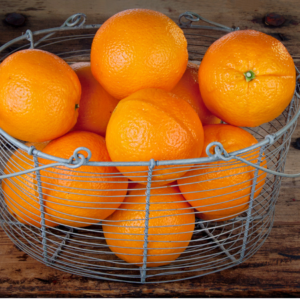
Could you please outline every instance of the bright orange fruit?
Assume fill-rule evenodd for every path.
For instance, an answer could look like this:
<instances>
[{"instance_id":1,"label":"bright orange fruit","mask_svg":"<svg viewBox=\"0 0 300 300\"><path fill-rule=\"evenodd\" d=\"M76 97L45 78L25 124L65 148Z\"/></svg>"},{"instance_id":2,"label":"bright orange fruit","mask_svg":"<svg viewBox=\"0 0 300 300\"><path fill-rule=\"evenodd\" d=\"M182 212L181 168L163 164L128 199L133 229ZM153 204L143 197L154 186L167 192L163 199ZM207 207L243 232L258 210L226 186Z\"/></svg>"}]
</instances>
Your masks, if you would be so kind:
<instances>
[{"instance_id":1,"label":"bright orange fruit","mask_svg":"<svg viewBox=\"0 0 300 300\"><path fill-rule=\"evenodd\" d=\"M240 162L234 161L227 162L223 161L219 161L195 166L180 179L178 181L179 188L185 198L194 208L200 212L199 217L205 220L211 220L222 221L233 218L248 208L251 190L254 174L254 168ZM201 157L207 157L206 148L211 142L220 142L228 153L243 149L256 144L257 140L249 133L243 129L230 125L221 124L217 125L210 125L204 126L204 145ZM254 197L257 197L261 191L265 181L266 176L266 172L259 171L257 181L256 189ZM253 163L257 163L258 157L258 150L254 150L240 156ZM264 155L260 166L267 167Z\"/></svg>"},{"instance_id":2,"label":"bright orange fruit","mask_svg":"<svg viewBox=\"0 0 300 300\"><path fill-rule=\"evenodd\" d=\"M195 224L195 217L192 209L182 196L178 188L167 186L151 189L148 235L147 254L147 267L155 267L169 264L181 255L189 244L192 236ZM103 230L107 245L118 257L128 262L139 266L143 266L143 256L145 221L146 200L145 191L145 186L138 185L139 190L132 190L126 198L120 208L103 222Z\"/></svg>"},{"instance_id":3,"label":"bright orange fruit","mask_svg":"<svg viewBox=\"0 0 300 300\"><path fill-rule=\"evenodd\" d=\"M170 91L175 94L182 99L186 100L194 109L197 113L203 125L214 124L218 124L222 121L212 114L206 107L201 96L198 80L198 74L199 66L193 63L189 62L188 63L186 70L184 74L176 86Z\"/></svg>"},{"instance_id":4,"label":"bright orange fruit","mask_svg":"<svg viewBox=\"0 0 300 300\"><path fill-rule=\"evenodd\" d=\"M118 102L118 101L108 93L92 75L91 70L90 63L83 62L79 63L76 63L70 66L76 73L81 83L82 91L80 103L79 114L76 125L72 130L81 130L93 132L101 135L105 136L107 125L112 113Z\"/></svg>"},{"instance_id":5,"label":"bright orange fruit","mask_svg":"<svg viewBox=\"0 0 300 300\"><path fill-rule=\"evenodd\" d=\"M118 13L108 19L98 30L93 40L91 51L91 66L92 72L95 77L108 92L117 99L122 99L141 89L150 88L161 88L169 91L175 86L182 76L185 71L188 61L187 42L183 32L175 22L165 15L159 12L147 9L129 9Z\"/></svg>"},{"instance_id":6,"label":"bright orange fruit","mask_svg":"<svg viewBox=\"0 0 300 300\"><path fill-rule=\"evenodd\" d=\"M4 179L2 181L2 192L9 211L22 223L28 225L32 225L37 227L41 227L41 209L39 196L36 176L35 172ZM4 174L9 174L31 169L35 167L33 157L29 155L23 150L16 150L9 159L5 166ZM44 214L46 227L52 227L58 225L54 222L53 222L47 213ZM37 150L41 150L45 147L47 143L42 143L36 144L28 143L27 146L34 145Z\"/></svg>"},{"instance_id":7,"label":"bright orange fruit","mask_svg":"<svg viewBox=\"0 0 300 300\"><path fill-rule=\"evenodd\" d=\"M294 63L292 58L282 43L276 39L266 34L252 30L240 30L229 33L212 44L208 49L204 56L199 69L199 82L201 94L205 104L211 112L227 123L238 126L254 127L270 121L279 116L289 104L293 96L295 88L296 74Z\"/></svg>"},{"instance_id":8,"label":"bright orange fruit","mask_svg":"<svg viewBox=\"0 0 300 300\"><path fill-rule=\"evenodd\" d=\"M46 208L46 212L58 223L74 227L85 227L97 223L112 214L121 204L127 192L128 180L113 167L104 167L82 166L76 169L70 169L66 167L52 168L46 169L41 171ZM111 161L107 151L104 138L94 133L82 131L73 131L57 139L52 141L44 148L43 152L54 156L69 159L73 154L74 150L80 147L85 147L91 150L92 154L90 161L96 161L100 162ZM54 162L45 159L41 159L41 163L48 164ZM87 156L87 153L80 151L83 155Z\"/></svg>"},{"instance_id":9,"label":"bright orange fruit","mask_svg":"<svg viewBox=\"0 0 300 300\"><path fill-rule=\"evenodd\" d=\"M185 101L173 94L160 89L145 89L137 92L119 102L112 115L107 128L106 139L108 151L113 162L137 162L155 160L171 160L193 158L199 157L202 152L203 142L203 130L201 122L195 110ZM156 166L153 173L152 182L153 185L164 185L181 177L192 165L169 169L173 166ZM118 166L117 168L127 177L132 180L140 183L147 184L147 175L148 167L134 167Z\"/></svg>"},{"instance_id":10,"label":"bright orange fruit","mask_svg":"<svg viewBox=\"0 0 300 300\"><path fill-rule=\"evenodd\" d=\"M0 127L9 134L18 139L31 142L41 142L51 140L60 136L66 133L75 125L78 115L78 110L81 92L81 86L77 76L70 66L62 59L55 55L45 51L34 49L29 49L16 52L5 59L0 66Z\"/></svg>"}]
</instances>

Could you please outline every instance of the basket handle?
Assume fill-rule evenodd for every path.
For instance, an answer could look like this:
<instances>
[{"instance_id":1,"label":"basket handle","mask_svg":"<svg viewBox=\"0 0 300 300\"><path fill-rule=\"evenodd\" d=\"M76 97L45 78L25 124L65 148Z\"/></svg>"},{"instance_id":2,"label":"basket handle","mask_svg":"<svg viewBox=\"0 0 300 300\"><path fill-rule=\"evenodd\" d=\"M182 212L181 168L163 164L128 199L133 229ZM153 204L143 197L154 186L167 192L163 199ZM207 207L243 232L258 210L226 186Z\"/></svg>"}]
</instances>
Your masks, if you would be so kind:
<instances>
[{"instance_id":1,"label":"basket handle","mask_svg":"<svg viewBox=\"0 0 300 300\"><path fill-rule=\"evenodd\" d=\"M197 28L217 30L229 32L235 31L241 29L238 27L228 27L218 23L208 20L197 14L193 12L187 11L186 12L181 14L178 21L180 27L183 28ZM214 25L214 26L195 25L191 23L200 21L201 20L209 24ZM185 19L188 21L183 21L183 19Z\"/></svg>"},{"instance_id":2,"label":"basket handle","mask_svg":"<svg viewBox=\"0 0 300 300\"><path fill-rule=\"evenodd\" d=\"M87 148L84 147L80 147L75 150L73 154L68 161L68 163L55 163L49 164L18 172L9 174L2 175L0 176L0 180L7 178L9 178L18 176L22 175L49 168L57 167L62 166L69 168L74 169L78 168L87 163L91 157L91 151ZM36 150L34 146L31 146L28 151L28 155L33 155L33 151ZM79 151L86 151L88 155L86 158L83 154L79 153Z\"/></svg>"},{"instance_id":3,"label":"basket handle","mask_svg":"<svg viewBox=\"0 0 300 300\"><path fill-rule=\"evenodd\" d=\"M79 27L83 26L86 20L86 15L82 13L78 13L69 17L60 27ZM26 32L26 37L30 42L30 48L32 49L42 42L43 41L54 35L57 32L53 32L48 34L40 39L36 42L34 43L33 39L33 35L31 31L31 30L28 29Z\"/></svg>"},{"instance_id":4,"label":"basket handle","mask_svg":"<svg viewBox=\"0 0 300 300\"><path fill-rule=\"evenodd\" d=\"M300 173L294 174L289 174L273 171L256 164L252 163L249 161L238 156L228 154L221 143L217 142L213 142L208 145L206 149L206 154L210 157L216 158L220 160L227 161L229 161L233 159L240 161L246 164L255 168L273 175L278 176L290 178L293 178L300 177ZM274 138L270 135L266 137L272 140L270 140L270 144L274 143ZM213 146L214 148L215 153L213 155L210 151Z\"/></svg>"}]
</instances>

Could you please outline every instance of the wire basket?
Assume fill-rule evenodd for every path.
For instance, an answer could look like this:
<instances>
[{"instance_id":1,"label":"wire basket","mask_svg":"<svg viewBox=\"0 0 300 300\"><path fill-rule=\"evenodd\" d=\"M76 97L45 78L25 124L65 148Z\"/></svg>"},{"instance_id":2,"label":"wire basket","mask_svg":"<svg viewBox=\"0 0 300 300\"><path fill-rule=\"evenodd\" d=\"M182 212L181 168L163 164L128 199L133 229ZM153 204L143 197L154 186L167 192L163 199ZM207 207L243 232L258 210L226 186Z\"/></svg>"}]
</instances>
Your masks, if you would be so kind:
<instances>
[{"instance_id":1,"label":"wire basket","mask_svg":"<svg viewBox=\"0 0 300 300\"><path fill-rule=\"evenodd\" d=\"M210 144L207 151L210 157L172 161L159 161L123 163L109 162L90 162L90 149L78 148L70 159L49 156L35 148L13 138L0 129L0 156L2 188L0 207L1 224L3 229L16 246L32 257L48 266L77 275L107 280L140 283L172 282L202 276L236 266L250 257L261 247L271 231L282 176L291 177L298 175L283 174L292 134L295 128L300 111L300 97L296 91L290 104L281 116L270 122L255 128L244 128L259 141L254 146L228 154L219 143ZM46 50L59 56L69 63L89 60L92 39L99 25L85 25L85 14L72 15L61 27L33 32L29 30L23 35L0 47L1 61L13 52L30 47ZM208 21L193 13L187 12L180 16L179 23L188 40L189 60L200 62L208 46L225 32L239 30ZM208 184L206 190L197 190L197 184L206 181L198 177L183 175L189 182L176 181L184 168L200 171L202 175L214 173L220 165L224 172L216 180L228 177L228 170L235 170L243 179L228 186L229 190L219 191L227 196L230 209L226 218L217 217L227 209L218 205L218 200L212 205L199 202L201 192L213 199L217 188L213 189ZM119 172L101 173L101 167L111 167L129 165L140 172L139 179L145 185L135 185L132 181L127 189L119 180ZM102 220L96 217L77 216L74 209L79 205L86 211L116 211L130 213L131 219L124 223L112 219ZM158 167L163 168L165 173L173 174L174 181L167 187L156 187L155 171ZM189 184L191 192L196 194L197 210L187 206L178 189ZM49 218L57 209L47 210L48 205L64 199L72 199L60 205L69 209L50 224ZM67 188L62 180L75 183L83 180L88 184L86 189ZM45 188L50 179L60 178L68 170L70 176ZM115 188L110 190L98 185L105 180L115 184ZM78 168L88 165L94 168L92 173ZM191 24L200 20L208 22L209 26ZM81 197L88 195L90 201L80 201ZM44 159L52 160L51 164L40 163ZM137 206L130 206L138 195ZM119 198L120 193L126 194L124 201ZM167 198L172 200L172 209L168 205ZM56 192L55 196L49 198L50 192ZM64 51L66 45L73 51ZM178 222L168 222L174 217Z\"/></svg>"}]
</instances>

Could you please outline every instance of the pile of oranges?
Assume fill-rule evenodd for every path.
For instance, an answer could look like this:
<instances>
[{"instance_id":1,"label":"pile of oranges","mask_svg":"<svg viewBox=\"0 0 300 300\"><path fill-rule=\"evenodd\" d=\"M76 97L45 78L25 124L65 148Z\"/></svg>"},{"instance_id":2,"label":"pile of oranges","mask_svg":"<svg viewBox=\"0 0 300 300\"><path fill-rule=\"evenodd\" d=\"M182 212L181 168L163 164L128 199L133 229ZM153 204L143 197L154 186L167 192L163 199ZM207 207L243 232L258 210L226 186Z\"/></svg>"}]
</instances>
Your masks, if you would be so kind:
<instances>
[{"instance_id":1,"label":"pile of oranges","mask_svg":"<svg viewBox=\"0 0 300 300\"><path fill-rule=\"evenodd\" d=\"M139 162L180 160L207 157L206 148L211 142L220 142L228 153L254 145L258 142L250 133L240 127L255 127L272 120L280 115L292 99L295 87L296 75L293 61L283 44L271 36L252 30L235 31L224 36L212 44L205 54L200 66L188 61L187 42L182 30L169 18L162 13L146 9L130 9L112 16L99 29L93 39L90 62L69 65L56 55L37 49L22 50L12 54L0 64L0 127L10 135L49 155L69 159L77 148L85 147L91 150L91 162ZM41 172L45 226L52 227L60 224L73 227L85 227L101 222L107 245L121 259L139 266L143 264L145 221L149 217L147 266L154 267L167 264L175 260L186 248L191 240L195 223L195 215L202 220L224 221L233 218L246 210L248 206L255 169L241 162L213 162L202 164L155 166L152 175L149 216L146 216L146 191L148 167L118 166L82 166L76 169L64 167L43 169ZM39 188L35 172L1 181L6 206L12 215L24 224L41 227ZM21 150L14 152L5 166L4 174L32 169L34 165L32 157ZM265 173L259 171L254 197L259 196L265 181ZM255 164L258 160L258 150L242 156ZM44 165L54 162L46 159L39 158L39 164ZM260 166L267 167L264 154Z\"/></svg>"}]
</instances>

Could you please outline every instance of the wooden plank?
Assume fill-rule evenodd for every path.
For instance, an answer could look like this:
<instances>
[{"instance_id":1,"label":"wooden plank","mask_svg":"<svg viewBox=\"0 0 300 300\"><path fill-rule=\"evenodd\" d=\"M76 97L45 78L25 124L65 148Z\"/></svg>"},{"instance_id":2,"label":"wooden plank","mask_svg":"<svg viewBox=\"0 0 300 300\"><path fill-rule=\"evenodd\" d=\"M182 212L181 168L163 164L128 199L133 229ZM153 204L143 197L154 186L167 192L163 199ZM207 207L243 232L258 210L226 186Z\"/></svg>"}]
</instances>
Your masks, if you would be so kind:
<instances>
[{"instance_id":1,"label":"wooden plank","mask_svg":"<svg viewBox=\"0 0 300 300\"><path fill-rule=\"evenodd\" d=\"M6 24L5 22L0 22L0 45L23 33L29 28L33 31L47 28L51 28L61 26L68 17L79 12L85 13L87 17L87 24L97 24L102 23L112 15L122 10L130 8L148 8L157 10L167 15L177 22L179 15L188 10L199 14L205 18L222 24L230 27L234 27L238 26L242 29L250 28L272 34L278 37L278 33L287 40L283 42L287 47L291 54L296 60L300 59L300 31L299 4L297 0L279 0L275 1L269 0L262 1L258 0L248 1L225 1L221 0L209 1L196 1L188 0L172 1L168 0L151 2L131 0L119 0L110 2L104 1L91 0L79 1L63 1L56 0L48 1L30 0L26 1L12 0L0 0L1 13L0 14L0 19L4 21L6 14L14 12L20 13L26 16L26 21L23 27L15 28ZM286 17L286 22L283 27L273 28L269 28L264 25L263 18L266 14L272 12L276 12L282 14Z\"/></svg>"},{"instance_id":2,"label":"wooden plank","mask_svg":"<svg viewBox=\"0 0 300 300\"><path fill-rule=\"evenodd\" d=\"M300 223L284 224L276 222L270 236L263 247L254 257L237 267L204 277L176 283L163 284L139 285L124 283L118 283L86 278L72 275L46 267L18 250L7 241L1 241L1 255L6 261L1 263L0 296L21 296L25 297L34 295L41 296L85 296L96 295L106 297L129 296L133 297L140 296L190 296L194 295L203 296L264 296L300 295L299 269L300 265L299 256L299 244L295 243L296 234L299 242ZM285 247L281 247L284 240ZM298 203L298 212L300 206ZM6 243L6 247L2 246Z\"/></svg>"},{"instance_id":3,"label":"wooden plank","mask_svg":"<svg viewBox=\"0 0 300 300\"><path fill-rule=\"evenodd\" d=\"M247 261L237 267L203 277L169 284L150 284L142 285L104 281L86 278L69 274L46 266L17 249L1 229L0 232L0 296L65 297L69 296L76 297L88 296L95 297L148 297L229 296L233 297L246 296L266 296L270 297L291 296L300 296L300 280L299 276L300 264L300 183L299 179L283 179L281 190L276 208L275 220L271 234L259 251ZM17 12L26 15L27 21L23 27L14 28L2 22L0 26L1 33L0 40L1 45L24 32L28 29L37 30L59 26L71 15L78 12L84 12L88 18L87 24L101 23L113 14L126 8L141 7L154 9L163 12L176 21L180 13L187 10L199 13L204 17L213 21L229 26L238 26L242 29L251 28L275 35L280 39L280 34L289 40L283 41L299 67L300 65L300 22L299 15L300 9L298 0L266 0L238 1L234 0L196 1L189 0L174 1L168 0L151 2L131 0L119 0L111 2L94 0L76 1L46 1L30 0L24 1L8 0L0 0L1 13L0 18L4 20L6 13ZM264 15L271 12L282 13L288 20L285 26L278 28L267 28L262 21ZM292 147L289 152L286 167L286 173L297 173L300 169L299 151ZM293 143L300 135L300 126L298 126L293 136Z\"/></svg>"}]
</instances>

